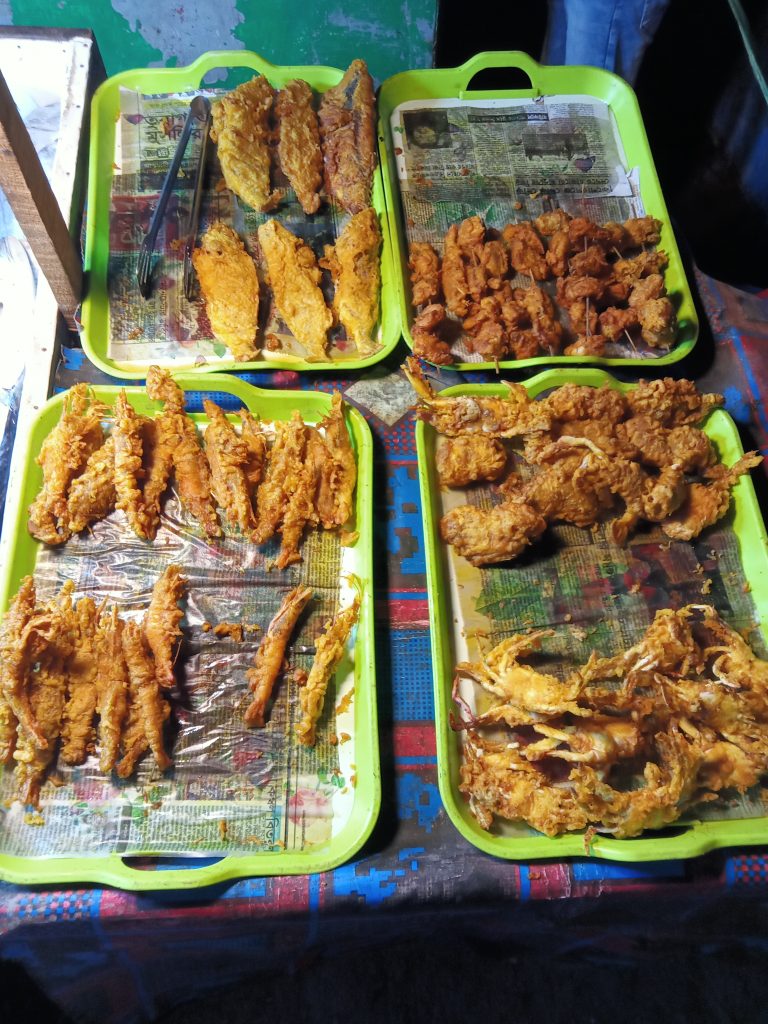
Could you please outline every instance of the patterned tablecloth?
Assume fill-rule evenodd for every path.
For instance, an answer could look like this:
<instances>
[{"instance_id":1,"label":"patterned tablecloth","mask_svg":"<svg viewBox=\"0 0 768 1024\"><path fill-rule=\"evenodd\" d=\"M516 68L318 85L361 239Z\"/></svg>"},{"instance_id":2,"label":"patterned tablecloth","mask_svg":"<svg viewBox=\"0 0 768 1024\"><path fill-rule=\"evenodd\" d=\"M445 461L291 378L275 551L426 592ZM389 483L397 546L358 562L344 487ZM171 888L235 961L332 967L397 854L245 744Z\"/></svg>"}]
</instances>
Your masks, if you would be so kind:
<instances>
[{"instance_id":1,"label":"patterned tablecloth","mask_svg":"<svg viewBox=\"0 0 768 1024\"><path fill-rule=\"evenodd\" d=\"M247 376L256 385L286 388L311 387L327 391L336 387L367 416L376 440L375 572L377 581L377 664L382 771L382 813L372 837L355 861L320 876L249 879L205 890L140 895L98 888L22 887L0 883L0 957L21 962L46 994L76 1019L124 1024L150 1020L169 1007L265 968L290 966L315 949L340 954L353 948L439 933L524 940L528 947L558 953L589 946L602 951L619 943L625 957L642 957L650 939L660 950L665 940L768 943L760 923L768 895L768 834L765 850L724 851L691 861L623 865L587 859L527 864L497 860L478 851L461 837L443 812L437 784L426 585L410 388L398 370L404 349L357 381L317 377L301 380L291 372ZM673 370L726 395L726 407L744 432L744 445L768 453L768 299L748 295L698 275L705 327L694 358ZM66 352L55 383L62 388L82 379L103 380L76 349ZM765 478L754 474L760 499L765 497ZM443 370L447 383L458 382L460 375Z\"/></svg>"}]
</instances>

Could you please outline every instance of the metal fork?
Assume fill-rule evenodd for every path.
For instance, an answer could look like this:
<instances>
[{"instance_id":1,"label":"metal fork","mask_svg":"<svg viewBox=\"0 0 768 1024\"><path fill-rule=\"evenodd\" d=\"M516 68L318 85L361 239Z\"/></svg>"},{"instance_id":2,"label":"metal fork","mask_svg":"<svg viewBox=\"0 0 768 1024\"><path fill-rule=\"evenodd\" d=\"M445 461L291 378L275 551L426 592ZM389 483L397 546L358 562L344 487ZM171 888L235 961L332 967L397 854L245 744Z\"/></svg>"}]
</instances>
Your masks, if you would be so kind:
<instances>
[{"instance_id":1,"label":"metal fork","mask_svg":"<svg viewBox=\"0 0 768 1024\"><path fill-rule=\"evenodd\" d=\"M157 205L152 216L149 228L140 248L137 271L137 280L140 293L145 299L151 296L152 260L157 235L164 216L165 210L172 190L186 149L195 119L201 120L207 117L209 103L204 97L196 96L192 101L172 160L162 186Z\"/></svg>"}]
</instances>

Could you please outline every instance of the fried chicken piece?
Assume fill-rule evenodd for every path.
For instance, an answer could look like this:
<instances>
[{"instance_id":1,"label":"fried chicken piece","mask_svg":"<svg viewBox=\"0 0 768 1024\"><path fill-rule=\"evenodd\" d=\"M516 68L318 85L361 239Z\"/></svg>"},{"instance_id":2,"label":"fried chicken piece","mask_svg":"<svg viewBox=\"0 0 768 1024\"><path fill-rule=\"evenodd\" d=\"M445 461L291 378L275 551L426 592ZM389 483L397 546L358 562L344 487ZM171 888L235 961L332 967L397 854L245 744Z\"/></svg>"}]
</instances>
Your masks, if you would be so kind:
<instances>
[{"instance_id":1,"label":"fried chicken piece","mask_svg":"<svg viewBox=\"0 0 768 1024\"><path fill-rule=\"evenodd\" d=\"M487 360L499 361L506 354L508 347L508 338L504 325L501 321L501 307L495 296L489 295L480 299L479 303L473 303L470 309L470 315L464 319L463 326L469 337L467 345L472 351L483 356Z\"/></svg>"},{"instance_id":2,"label":"fried chicken piece","mask_svg":"<svg viewBox=\"0 0 768 1024\"><path fill-rule=\"evenodd\" d=\"M685 473L701 472L716 461L716 455L708 436L702 431L689 425L670 429L661 427L650 416L632 416L616 426L616 435L624 447L632 452L626 457L635 458L643 464L660 469L677 463Z\"/></svg>"},{"instance_id":3,"label":"fried chicken piece","mask_svg":"<svg viewBox=\"0 0 768 1024\"><path fill-rule=\"evenodd\" d=\"M576 341L565 347L564 354L569 355L594 356L602 356L605 352L605 346L608 339L604 336L600 334L582 335L577 336Z\"/></svg>"},{"instance_id":4,"label":"fried chicken piece","mask_svg":"<svg viewBox=\"0 0 768 1024\"><path fill-rule=\"evenodd\" d=\"M28 529L32 536L46 544L59 545L69 538L67 506L67 496L71 481L85 470L89 457L103 445L104 437L101 421L107 410L103 403L95 399L88 385L82 383L74 386L65 397L60 420L42 444L36 462L42 468L43 486L29 509Z\"/></svg>"},{"instance_id":5,"label":"fried chicken piece","mask_svg":"<svg viewBox=\"0 0 768 1024\"><path fill-rule=\"evenodd\" d=\"M486 287L494 291L501 289L504 283L504 279L509 269L509 263L507 250L503 242L497 239L490 239L485 242L479 252L479 256Z\"/></svg>"},{"instance_id":6,"label":"fried chicken piece","mask_svg":"<svg viewBox=\"0 0 768 1024\"><path fill-rule=\"evenodd\" d=\"M534 358L540 354L541 348L541 340L537 332L532 329L512 331L509 335L509 347L515 358L519 360Z\"/></svg>"},{"instance_id":7,"label":"fried chicken piece","mask_svg":"<svg viewBox=\"0 0 768 1024\"><path fill-rule=\"evenodd\" d=\"M537 231L542 235L546 237L553 236L560 232L567 231L572 218L567 212L560 208L555 209L544 213L535 219L534 224Z\"/></svg>"},{"instance_id":8,"label":"fried chicken piece","mask_svg":"<svg viewBox=\"0 0 768 1024\"><path fill-rule=\"evenodd\" d=\"M336 614L334 618L325 623L324 632L315 643L316 653L306 682L299 691L302 718L296 726L295 732L300 743L311 747L315 745L317 725L322 713L326 692L330 681L345 652L348 639L353 627L358 620L361 598L358 592L349 606Z\"/></svg>"},{"instance_id":9,"label":"fried chicken piece","mask_svg":"<svg viewBox=\"0 0 768 1024\"><path fill-rule=\"evenodd\" d=\"M186 415L184 393L173 379L168 371L152 365L147 372L147 392L150 398L164 402L165 406L157 420L161 428L161 443L172 453L173 465L177 488L183 506L200 522L209 537L220 537L222 533L211 494L212 487L209 465L200 445L194 422Z\"/></svg>"},{"instance_id":10,"label":"fried chicken piece","mask_svg":"<svg viewBox=\"0 0 768 1024\"><path fill-rule=\"evenodd\" d=\"M570 250L570 238L567 229L557 231L551 236L545 256L546 261L553 275L557 277L563 277L568 271L568 257Z\"/></svg>"},{"instance_id":11,"label":"fried chicken piece","mask_svg":"<svg viewBox=\"0 0 768 1024\"><path fill-rule=\"evenodd\" d=\"M266 437L263 432L258 421L249 410L242 408L239 413L241 420L241 437L246 447L247 453L247 460L243 468L245 473L249 496L253 496L256 489L263 479L268 453L268 446Z\"/></svg>"},{"instance_id":12,"label":"fried chicken piece","mask_svg":"<svg viewBox=\"0 0 768 1024\"><path fill-rule=\"evenodd\" d=\"M441 485L452 488L465 487L476 482L497 480L502 474L507 464L507 453L501 442L496 439L477 435L445 439L438 449L436 456L436 467Z\"/></svg>"},{"instance_id":13,"label":"fried chicken piece","mask_svg":"<svg viewBox=\"0 0 768 1024\"><path fill-rule=\"evenodd\" d=\"M96 713L98 700L97 678L101 668L99 660L96 638L99 621L99 613L92 599L84 596L73 610L70 606L69 613L74 644L74 650L66 665L67 679L67 693L61 733L61 758L66 764L77 765L84 763L95 742L94 717Z\"/></svg>"},{"instance_id":14,"label":"fried chicken piece","mask_svg":"<svg viewBox=\"0 0 768 1024\"><path fill-rule=\"evenodd\" d=\"M414 242L410 244L409 255L409 267L412 290L412 306L417 307L440 302L441 295L438 254L430 244L425 242Z\"/></svg>"},{"instance_id":15,"label":"fried chicken piece","mask_svg":"<svg viewBox=\"0 0 768 1024\"><path fill-rule=\"evenodd\" d=\"M615 342L623 339L626 333L630 332L639 326L639 318L636 310L632 308L622 309L615 307L609 307L599 315L600 330L606 340Z\"/></svg>"},{"instance_id":16,"label":"fried chicken piece","mask_svg":"<svg viewBox=\"0 0 768 1024\"><path fill-rule=\"evenodd\" d=\"M459 243L458 226L454 224L450 226L445 237L442 264L442 284L447 308L454 315L460 318L466 317L469 311L470 291L464 259Z\"/></svg>"},{"instance_id":17,"label":"fried chicken piece","mask_svg":"<svg viewBox=\"0 0 768 1024\"><path fill-rule=\"evenodd\" d=\"M246 674L246 680L254 697L245 714L245 723L247 727L264 727L266 719L266 709L277 678L282 670L286 649L292 633L301 614L313 595L312 589L305 586L300 586L289 591L284 597L278 610L270 622L264 637L255 656L253 666Z\"/></svg>"},{"instance_id":18,"label":"fried chicken piece","mask_svg":"<svg viewBox=\"0 0 768 1024\"><path fill-rule=\"evenodd\" d=\"M573 254L569 261L570 275L575 276L587 276L600 279L610 276L612 272L612 266L606 261L604 251L600 246L593 245L580 252Z\"/></svg>"},{"instance_id":19,"label":"fried chicken piece","mask_svg":"<svg viewBox=\"0 0 768 1024\"><path fill-rule=\"evenodd\" d=\"M270 191L270 147L271 139L270 116L275 92L265 77L256 76L213 103L211 137L217 144L218 156L227 187L255 210L266 211L277 205L283 196L282 191Z\"/></svg>"},{"instance_id":20,"label":"fried chicken piece","mask_svg":"<svg viewBox=\"0 0 768 1024\"><path fill-rule=\"evenodd\" d=\"M523 757L507 743L490 743L471 733L463 748L459 790L468 797L470 809L483 829L490 829L495 815L509 820L524 820L534 828L547 835L554 836L564 831L585 829L589 820L586 810L579 805L571 789L553 785L546 773Z\"/></svg>"},{"instance_id":21,"label":"fried chicken piece","mask_svg":"<svg viewBox=\"0 0 768 1024\"><path fill-rule=\"evenodd\" d=\"M757 451L744 454L730 469L718 463L705 473L713 481L707 484L699 483L688 484L685 498L676 514L662 522L662 530L669 537L676 540L690 540L698 536L702 531L716 522L727 513L730 503L730 490L736 483L740 476L762 463L763 458Z\"/></svg>"},{"instance_id":22,"label":"fried chicken piece","mask_svg":"<svg viewBox=\"0 0 768 1024\"><path fill-rule=\"evenodd\" d=\"M179 625L185 613L177 605L185 596L187 581L177 564L169 564L154 585L149 606L142 623L143 637L153 656L157 681L164 688L171 688L174 682L173 669L174 660L173 653L174 646L183 636Z\"/></svg>"},{"instance_id":23,"label":"fried chicken piece","mask_svg":"<svg viewBox=\"0 0 768 1024\"><path fill-rule=\"evenodd\" d=\"M278 312L295 338L306 349L308 361L326 360L327 333L333 322L332 312L327 308L320 286L321 273L314 253L311 248L276 221L270 220L258 228L258 238L266 263L268 275Z\"/></svg>"},{"instance_id":24,"label":"fried chicken piece","mask_svg":"<svg viewBox=\"0 0 768 1024\"><path fill-rule=\"evenodd\" d=\"M447 342L441 338L439 332L446 321L446 315L445 308L441 305L434 303L425 307L416 318L411 329L414 355L438 365L448 365L454 363L454 357Z\"/></svg>"},{"instance_id":25,"label":"fried chicken piece","mask_svg":"<svg viewBox=\"0 0 768 1024\"><path fill-rule=\"evenodd\" d=\"M429 423L439 433L448 436L456 436L460 434L481 434L498 437L519 437L531 432L548 430L551 425L551 417L544 405L531 400L525 388L518 384L507 382L508 394L505 398L465 396L441 398L434 392L425 379L416 360L409 356L403 369L419 399L416 409L416 417Z\"/></svg>"},{"instance_id":26,"label":"fried chicken piece","mask_svg":"<svg viewBox=\"0 0 768 1024\"><path fill-rule=\"evenodd\" d=\"M675 311L671 301L666 297L647 301L636 307L641 327L641 336L646 343L654 347L660 347L667 346L674 340L677 328L677 320Z\"/></svg>"},{"instance_id":27,"label":"fried chicken piece","mask_svg":"<svg viewBox=\"0 0 768 1024\"><path fill-rule=\"evenodd\" d=\"M661 270L667 266L669 259L666 253L662 249L652 252L644 252L632 258L618 260L612 267L614 276L620 281L631 285L640 279L649 276L659 274Z\"/></svg>"},{"instance_id":28,"label":"fried chicken piece","mask_svg":"<svg viewBox=\"0 0 768 1024\"><path fill-rule=\"evenodd\" d=\"M122 637L124 625L117 612L115 605L101 615L96 634L96 649L98 653L100 667L97 680L99 725L98 730L100 749L99 769L108 774L114 767L117 759L123 725L128 712L128 672L122 648Z\"/></svg>"},{"instance_id":29,"label":"fried chicken piece","mask_svg":"<svg viewBox=\"0 0 768 1024\"><path fill-rule=\"evenodd\" d=\"M355 455L344 416L341 394L334 391L330 412L320 423L327 456L323 463L315 497L315 507L319 518L325 530L343 526L352 516L354 509L354 494L357 477L357 468Z\"/></svg>"},{"instance_id":30,"label":"fried chicken piece","mask_svg":"<svg viewBox=\"0 0 768 1024\"><path fill-rule=\"evenodd\" d=\"M546 411L553 419L569 423L574 421L589 420L606 421L610 424L617 424L624 418L628 410L628 400L622 392L605 383L598 388L568 383L557 388L548 394L541 403Z\"/></svg>"},{"instance_id":31,"label":"fried chicken piece","mask_svg":"<svg viewBox=\"0 0 768 1024\"><path fill-rule=\"evenodd\" d=\"M348 337L356 346L361 356L370 355L377 347L374 332L379 316L380 266L379 254L382 238L376 211L370 207L352 217L342 231L334 246L325 246L325 259L320 261L320 265L330 270L335 287L334 310Z\"/></svg>"},{"instance_id":32,"label":"fried chicken piece","mask_svg":"<svg viewBox=\"0 0 768 1024\"><path fill-rule=\"evenodd\" d=\"M112 512L116 503L116 492L114 476L115 468L115 439L110 435L103 445L90 455L82 474L73 480L69 490L65 520L68 533L72 535L79 533L95 522L104 518Z\"/></svg>"},{"instance_id":33,"label":"fried chicken piece","mask_svg":"<svg viewBox=\"0 0 768 1024\"><path fill-rule=\"evenodd\" d=\"M646 277L637 279L632 282L628 298L628 303L630 307L640 307L649 301L657 299L665 295L666 291L663 278L660 274L655 273Z\"/></svg>"},{"instance_id":34,"label":"fried chicken piece","mask_svg":"<svg viewBox=\"0 0 768 1024\"><path fill-rule=\"evenodd\" d=\"M275 440L270 451L264 478L259 486L256 499L257 513L257 528L253 535L254 543L264 544L274 535L282 522L293 488L301 477L307 438L307 430L298 411L294 411L291 421L275 423Z\"/></svg>"},{"instance_id":35,"label":"fried chicken piece","mask_svg":"<svg viewBox=\"0 0 768 1024\"><path fill-rule=\"evenodd\" d=\"M237 435L233 426L221 408L205 397L203 404L208 419L208 425L204 435L204 447L210 469L212 490L218 505L226 512L229 522L240 529L244 536L249 536L255 528L256 524L251 502L251 494L245 468L249 460L248 446L241 436Z\"/></svg>"},{"instance_id":36,"label":"fried chicken piece","mask_svg":"<svg viewBox=\"0 0 768 1024\"><path fill-rule=\"evenodd\" d=\"M724 397L718 393L702 394L691 380L683 379L676 379L668 377L649 381L641 380L636 388L627 395L627 403L632 415L645 415L666 427L674 427L686 425L694 425L703 421L712 410L724 404Z\"/></svg>"},{"instance_id":37,"label":"fried chicken piece","mask_svg":"<svg viewBox=\"0 0 768 1024\"><path fill-rule=\"evenodd\" d=\"M645 216L637 218L630 218L624 221L622 226L628 239L628 245L632 247L641 247L645 245L655 245L659 243L662 225L661 221L651 216Z\"/></svg>"},{"instance_id":38,"label":"fried chicken piece","mask_svg":"<svg viewBox=\"0 0 768 1024\"><path fill-rule=\"evenodd\" d=\"M312 89L305 81L297 79L288 82L278 93L274 105L278 134L278 153L281 167L294 190L304 212L308 215L314 214L319 208L321 200L318 194L322 184L323 160L317 114L313 107Z\"/></svg>"},{"instance_id":39,"label":"fried chicken piece","mask_svg":"<svg viewBox=\"0 0 768 1024\"><path fill-rule=\"evenodd\" d=\"M550 275L550 268L545 257L544 245L534 229L530 221L524 221L519 223L506 225L502 230L502 237L508 248L510 263L516 272L532 277L537 280L546 280Z\"/></svg>"},{"instance_id":40,"label":"fried chicken piece","mask_svg":"<svg viewBox=\"0 0 768 1024\"><path fill-rule=\"evenodd\" d=\"M163 735L163 727L167 716L161 695L155 663L146 645L142 627L139 623L132 621L125 624L122 638L124 655L129 677L129 688L131 704L137 707L146 739L160 771L164 771L171 766L172 762L165 750ZM118 774L122 776L122 764L118 768Z\"/></svg>"},{"instance_id":41,"label":"fried chicken piece","mask_svg":"<svg viewBox=\"0 0 768 1024\"><path fill-rule=\"evenodd\" d=\"M143 443L142 430L144 418L138 415L127 399L126 392L122 391L115 400L113 433L115 458L114 480L116 493L116 507L125 514L131 528L141 539L147 539L148 518L145 510L142 493L139 483L143 475L142 457L143 453Z\"/></svg>"},{"instance_id":42,"label":"fried chicken piece","mask_svg":"<svg viewBox=\"0 0 768 1024\"><path fill-rule=\"evenodd\" d=\"M513 500L508 500L490 509L485 509L470 505L459 506L444 515L440 521L440 537L476 567L508 561L515 558L546 530L546 521L532 506Z\"/></svg>"},{"instance_id":43,"label":"fried chicken piece","mask_svg":"<svg viewBox=\"0 0 768 1024\"><path fill-rule=\"evenodd\" d=\"M255 340L258 331L259 285L255 265L237 233L223 222L216 220L202 237L200 247L195 248L192 254L193 265L198 277L208 317L214 337L228 347L238 363L257 359L258 349Z\"/></svg>"},{"instance_id":44,"label":"fried chicken piece","mask_svg":"<svg viewBox=\"0 0 768 1024\"><path fill-rule=\"evenodd\" d=\"M609 232L589 219L581 217L575 217L570 220L568 226L571 253L583 252L590 244L596 243L602 246L608 245L610 238Z\"/></svg>"},{"instance_id":45,"label":"fried chicken piece","mask_svg":"<svg viewBox=\"0 0 768 1024\"><path fill-rule=\"evenodd\" d=\"M566 307L572 330L577 333L582 333L589 337L599 333L599 315L594 302L588 298L571 303ZM602 339L604 344L607 339Z\"/></svg>"},{"instance_id":46,"label":"fried chicken piece","mask_svg":"<svg viewBox=\"0 0 768 1024\"><path fill-rule=\"evenodd\" d=\"M349 213L358 213L370 205L372 179L376 164L373 83L364 60L356 59L350 65L339 84L329 89L321 96L319 108L319 121L324 161L327 193Z\"/></svg>"},{"instance_id":47,"label":"fried chicken piece","mask_svg":"<svg viewBox=\"0 0 768 1024\"><path fill-rule=\"evenodd\" d=\"M597 303L602 297L605 291L605 281L596 277L572 274L564 278L559 278L557 282L557 298L562 305L569 306L575 302L587 299Z\"/></svg>"}]
</instances>

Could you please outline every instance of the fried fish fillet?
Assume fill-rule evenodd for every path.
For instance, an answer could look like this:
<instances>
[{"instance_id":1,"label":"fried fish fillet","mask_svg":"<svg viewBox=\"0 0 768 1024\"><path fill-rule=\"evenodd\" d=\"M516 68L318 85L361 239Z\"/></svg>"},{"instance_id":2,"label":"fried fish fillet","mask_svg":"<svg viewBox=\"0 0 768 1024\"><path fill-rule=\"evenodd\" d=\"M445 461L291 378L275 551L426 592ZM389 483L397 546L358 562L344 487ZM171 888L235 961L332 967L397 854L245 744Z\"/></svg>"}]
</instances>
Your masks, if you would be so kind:
<instances>
[{"instance_id":1,"label":"fried fish fillet","mask_svg":"<svg viewBox=\"0 0 768 1024\"><path fill-rule=\"evenodd\" d=\"M255 359L258 351L255 341L258 328L259 286L255 265L236 232L220 221L215 221L202 238L200 247L194 250L192 258L206 305L206 310L214 336L229 348L236 360L241 362Z\"/></svg>"},{"instance_id":2,"label":"fried fish fillet","mask_svg":"<svg viewBox=\"0 0 768 1024\"><path fill-rule=\"evenodd\" d=\"M204 399L204 408L209 420L204 436L204 445L210 468L213 493L220 508L224 509L231 524L239 527L246 537L252 533L256 525L251 502L249 482L246 471L249 461L249 448L245 440L236 434L234 428L222 410L208 399Z\"/></svg>"},{"instance_id":3,"label":"fried fish fillet","mask_svg":"<svg viewBox=\"0 0 768 1024\"><path fill-rule=\"evenodd\" d=\"M377 346L373 334L379 315L380 265L381 232L375 209L369 207L351 218L333 246L325 246L325 258L320 264L331 271L335 287L334 308L339 321L345 329L348 338L354 342L361 357L371 354Z\"/></svg>"},{"instance_id":4,"label":"fried fish fillet","mask_svg":"<svg viewBox=\"0 0 768 1024\"><path fill-rule=\"evenodd\" d=\"M320 99L319 118L324 160L327 193L350 213L358 213L370 205L372 177L376 161L375 148L374 101L373 83L364 60L358 59L352 62L339 84L326 91Z\"/></svg>"},{"instance_id":5,"label":"fried fish fillet","mask_svg":"<svg viewBox=\"0 0 768 1024\"><path fill-rule=\"evenodd\" d=\"M270 189L271 141L270 115L275 92L264 76L256 76L213 104L211 138L217 143L219 160L227 187L257 211L266 211L275 207L284 193Z\"/></svg>"},{"instance_id":6,"label":"fried fish fillet","mask_svg":"<svg viewBox=\"0 0 768 1024\"><path fill-rule=\"evenodd\" d=\"M319 192L322 182L323 161L317 115L313 107L311 87L304 81L294 80L288 82L278 93L275 103L275 114L277 119L279 140L278 151L281 167L290 182L305 213L310 215L318 211L321 202Z\"/></svg>"},{"instance_id":7,"label":"fried fish fillet","mask_svg":"<svg viewBox=\"0 0 768 1024\"><path fill-rule=\"evenodd\" d=\"M87 384L76 384L65 398L60 420L43 443L36 460L43 473L43 486L29 510L29 532L37 539L47 544L56 545L65 542L69 536L67 525L67 495L71 480L83 471L91 454L101 447L104 437L101 421L106 411L104 404L94 399Z\"/></svg>"},{"instance_id":8,"label":"fried fish fillet","mask_svg":"<svg viewBox=\"0 0 768 1024\"><path fill-rule=\"evenodd\" d=\"M324 360L326 356L327 333L333 322L333 317L325 302L320 286L321 274L315 255L311 248L276 221L271 220L258 228L258 238L266 263L269 280L278 312L297 341L306 349L308 360Z\"/></svg>"}]
</instances>

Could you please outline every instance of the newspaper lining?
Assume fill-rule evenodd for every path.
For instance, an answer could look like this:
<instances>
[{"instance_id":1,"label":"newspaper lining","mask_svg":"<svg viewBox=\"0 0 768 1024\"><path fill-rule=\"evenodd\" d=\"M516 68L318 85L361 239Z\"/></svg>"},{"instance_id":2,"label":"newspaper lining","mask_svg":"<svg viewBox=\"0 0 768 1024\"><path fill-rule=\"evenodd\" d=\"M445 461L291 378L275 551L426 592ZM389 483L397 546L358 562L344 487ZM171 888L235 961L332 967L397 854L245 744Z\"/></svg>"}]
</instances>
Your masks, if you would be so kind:
<instances>
[{"instance_id":1,"label":"newspaper lining","mask_svg":"<svg viewBox=\"0 0 768 1024\"><path fill-rule=\"evenodd\" d=\"M594 97L576 95L496 100L412 100L398 106L391 116L391 131L408 244L428 241L442 257L444 236L451 225L478 214L489 228L500 229L509 223L534 219L554 205L575 216L582 216L601 223L645 215L639 188L639 168L628 169L616 121L608 105ZM657 358L668 351L637 342L606 342L604 355L615 358ZM469 351L462 337L451 346L455 357L463 362L485 362L484 357ZM514 287L529 287L531 279L518 275L511 280ZM554 282L536 282L554 296Z\"/></svg>"},{"instance_id":2,"label":"newspaper lining","mask_svg":"<svg viewBox=\"0 0 768 1024\"><path fill-rule=\"evenodd\" d=\"M346 653L328 689L315 748L302 747L293 731L301 715L298 687L290 670L279 676L266 728L247 730L242 720L250 697L245 676L268 625L287 590L304 583L315 592L292 637L287 653L292 668L310 669L314 642L336 610L352 602L352 576L357 566L356 547L342 547L338 533L307 529L302 546L303 562L282 571L270 568L279 550L279 537L259 549L226 526L226 536L213 542L205 538L174 495L165 504L160 529L153 545L137 539L120 511L95 524L90 534L72 538L63 548L42 550L34 572L39 600L50 599L69 578L75 583L75 595L117 603L123 619L140 619L150 600L152 587L168 563L180 564L188 581L182 644L171 701L174 730L168 748L175 765L161 775L147 753L129 781L100 773L96 755L74 769L59 762L42 790L41 826L17 799L13 770L0 771L0 853L26 857L97 856L144 853L201 856L285 851L310 853L314 845L328 842L343 829L353 811L355 775L366 766L355 759L354 654L357 632L353 630ZM202 629L204 623L257 622L260 632L246 632L242 644Z\"/></svg>"}]
</instances>

